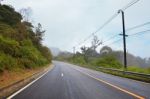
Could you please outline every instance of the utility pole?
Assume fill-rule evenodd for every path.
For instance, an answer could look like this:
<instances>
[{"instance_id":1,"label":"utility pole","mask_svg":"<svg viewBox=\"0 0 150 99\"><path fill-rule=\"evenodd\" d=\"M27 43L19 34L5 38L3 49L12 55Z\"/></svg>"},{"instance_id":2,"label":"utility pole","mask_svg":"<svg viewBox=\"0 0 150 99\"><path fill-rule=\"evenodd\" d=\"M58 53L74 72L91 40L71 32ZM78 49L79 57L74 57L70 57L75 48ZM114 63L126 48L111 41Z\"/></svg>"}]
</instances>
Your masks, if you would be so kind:
<instances>
[{"instance_id":1,"label":"utility pole","mask_svg":"<svg viewBox=\"0 0 150 99\"><path fill-rule=\"evenodd\" d=\"M126 36L127 36L125 32L125 24L124 15L124 11L122 10L120 10L117 12L122 14L122 22L123 34L119 34L122 35L123 35L123 39L124 53L124 68L126 71L127 67L127 61L126 48Z\"/></svg>"}]
</instances>

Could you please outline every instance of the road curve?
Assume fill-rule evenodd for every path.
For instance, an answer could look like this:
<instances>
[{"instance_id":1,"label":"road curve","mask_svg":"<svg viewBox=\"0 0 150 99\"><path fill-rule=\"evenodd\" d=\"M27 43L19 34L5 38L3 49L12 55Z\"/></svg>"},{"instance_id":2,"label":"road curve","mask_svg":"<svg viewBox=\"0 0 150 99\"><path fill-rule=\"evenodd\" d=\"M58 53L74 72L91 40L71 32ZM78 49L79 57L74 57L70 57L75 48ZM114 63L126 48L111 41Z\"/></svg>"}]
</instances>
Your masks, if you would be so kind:
<instances>
[{"instance_id":1,"label":"road curve","mask_svg":"<svg viewBox=\"0 0 150 99\"><path fill-rule=\"evenodd\" d=\"M10 95L13 96L11 99L150 99L150 84L137 81L119 77L92 70L62 62L54 61L52 62L55 66L52 70L47 73L42 77L25 89L16 94ZM10 99L9 96L8 99Z\"/></svg>"}]
</instances>

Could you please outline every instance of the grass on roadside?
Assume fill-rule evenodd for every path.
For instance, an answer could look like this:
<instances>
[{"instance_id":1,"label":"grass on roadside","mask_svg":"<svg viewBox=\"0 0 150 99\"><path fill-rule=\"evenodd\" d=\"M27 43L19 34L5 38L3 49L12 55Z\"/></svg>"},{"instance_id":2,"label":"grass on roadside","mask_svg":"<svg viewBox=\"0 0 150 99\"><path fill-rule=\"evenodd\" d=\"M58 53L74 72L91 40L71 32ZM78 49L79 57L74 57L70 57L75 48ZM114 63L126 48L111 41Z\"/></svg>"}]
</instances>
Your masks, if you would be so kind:
<instances>
[{"instance_id":1,"label":"grass on roadside","mask_svg":"<svg viewBox=\"0 0 150 99\"><path fill-rule=\"evenodd\" d=\"M87 64L86 66L85 64L83 65L84 64L74 63L70 62L70 63L83 67L91 69L98 71L99 71L110 74L117 76L124 77L124 78L128 78L136 80L150 83L150 79L145 78L133 75L129 75L117 72L113 71L104 70L97 68L100 66L94 66ZM142 68L133 66L129 66L131 67L128 67L128 71L135 72L143 73L148 74L150 74L150 69ZM120 70L123 70L123 68L120 68Z\"/></svg>"},{"instance_id":2,"label":"grass on roadside","mask_svg":"<svg viewBox=\"0 0 150 99\"><path fill-rule=\"evenodd\" d=\"M133 75L129 75L117 72L114 71L102 70L99 69L98 71L99 71L110 74L117 76L124 77L124 78L128 78L136 80L150 83L150 79L145 78Z\"/></svg>"},{"instance_id":3,"label":"grass on roadside","mask_svg":"<svg viewBox=\"0 0 150 99\"><path fill-rule=\"evenodd\" d=\"M150 68L143 68L135 66L128 66L127 70L128 68L128 71L131 71L141 73L150 74Z\"/></svg>"},{"instance_id":4,"label":"grass on roadside","mask_svg":"<svg viewBox=\"0 0 150 99\"><path fill-rule=\"evenodd\" d=\"M87 68L89 68L95 70L100 71L111 74L119 76L133 79L147 82L150 82L150 79L145 78L141 77L139 77L131 75L127 75L127 74L125 75L121 73L110 71L106 70L102 70L97 67L110 68L121 70L124 70L123 65L112 55L107 55L99 57L95 58L97 57L93 57L89 58L88 59L87 63L84 58L85 57L81 55L79 56L73 57L68 59L62 58L64 57L59 57L60 61L64 61L77 65ZM127 71L135 72L139 73L150 74L150 68L145 68L134 66L128 66Z\"/></svg>"}]
</instances>

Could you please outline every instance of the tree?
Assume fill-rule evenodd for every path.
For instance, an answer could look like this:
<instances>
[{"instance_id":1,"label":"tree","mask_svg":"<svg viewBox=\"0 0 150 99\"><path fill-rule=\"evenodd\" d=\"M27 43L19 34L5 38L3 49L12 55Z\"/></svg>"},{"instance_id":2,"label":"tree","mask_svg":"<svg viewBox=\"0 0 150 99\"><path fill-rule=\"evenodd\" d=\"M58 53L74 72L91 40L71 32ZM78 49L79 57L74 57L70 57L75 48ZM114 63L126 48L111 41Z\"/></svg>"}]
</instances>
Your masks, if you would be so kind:
<instances>
[{"instance_id":1,"label":"tree","mask_svg":"<svg viewBox=\"0 0 150 99\"><path fill-rule=\"evenodd\" d=\"M89 48L84 46L80 48L82 52L85 62L88 62L87 49Z\"/></svg>"},{"instance_id":2,"label":"tree","mask_svg":"<svg viewBox=\"0 0 150 99\"><path fill-rule=\"evenodd\" d=\"M81 53L77 51L75 55L76 56L81 56L82 54Z\"/></svg>"},{"instance_id":3,"label":"tree","mask_svg":"<svg viewBox=\"0 0 150 99\"><path fill-rule=\"evenodd\" d=\"M92 44L91 48L95 51L96 51L96 49L101 43L102 45L102 40L101 42L95 34L91 43Z\"/></svg>"},{"instance_id":4,"label":"tree","mask_svg":"<svg viewBox=\"0 0 150 99\"><path fill-rule=\"evenodd\" d=\"M51 61L52 59L52 55L51 52L49 48L45 46L43 46L43 48L42 46L40 50L42 54L48 61L52 62Z\"/></svg>"},{"instance_id":5,"label":"tree","mask_svg":"<svg viewBox=\"0 0 150 99\"><path fill-rule=\"evenodd\" d=\"M87 49L88 48L84 46L80 48L82 52L82 54L86 54Z\"/></svg>"},{"instance_id":6,"label":"tree","mask_svg":"<svg viewBox=\"0 0 150 99\"><path fill-rule=\"evenodd\" d=\"M45 30L42 30L42 26L39 22L38 25L39 26L37 26L35 31L36 37L37 37L39 41L43 40L43 35L44 37Z\"/></svg>"},{"instance_id":7,"label":"tree","mask_svg":"<svg viewBox=\"0 0 150 99\"><path fill-rule=\"evenodd\" d=\"M33 41L34 45L38 46L36 47L40 49L41 45L41 41L43 40L43 35L44 37L45 30L42 29L42 26L39 22L37 27L35 27L35 35L33 36L36 36L32 39L35 39Z\"/></svg>"},{"instance_id":8,"label":"tree","mask_svg":"<svg viewBox=\"0 0 150 99\"><path fill-rule=\"evenodd\" d=\"M97 47L101 44L102 44L102 41L98 40L98 38L95 34L91 43L91 47L84 47L86 46L81 47L82 55L83 53L84 59L87 63L89 59L89 57L97 57L99 55L96 50Z\"/></svg>"},{"instance_id":9,"label":"tree","mask_svg":"<svg viewBox=\"0 0 150 99\"><path fill-rule=\"evenodd\" d=\"M82 47L81 48L82 54L84 57L85 62L88 62L90 57L95 57L99 54L90 47L86 47L84 46Z\"/></svg>"},{"instance_id":10,"label":"tree","mask_svg":"<svg viewBox=\"0 0 150 99\"><path fill-rule=\"evenodd\" d=\"M148 58L147 63L150 67L150 58Z\"/></svg>"},{"instance_id":11,"label":"tree","mask_svg":"<svg viewBox=\"0 0 150 99\"><path fill-rule=\"evenodd\" d=\"M102 49L101 47L100 54L105 54L113 52L112 51L112 49L110 47L106 46L105 45Z\"/></svg>"},{"instance_id":12,"label":"tree","mask_svg":"<svg viewBox=\"0 0 150 99\"><path fill-rule=\"evenodd\" d=\"M23 8L19 10L21 11L19 11L23 18L23 22L24 21L28 22L32 20L31 19L32 10L29 6L28 8Z\"/></svg>"},{"instance_id":13,"label":"tree","mask_svg":"<svg viewBox=\"0 0 150 99\"><path fill-rule=\"evenodd\" d=\"M10 25L13 26L14 26L18 23L21 22L22 18L23 17L19 14L21 13L16 12L14 8L12 6L4 5L0 5L0 21Z\"/></svg>"}]
</instances>

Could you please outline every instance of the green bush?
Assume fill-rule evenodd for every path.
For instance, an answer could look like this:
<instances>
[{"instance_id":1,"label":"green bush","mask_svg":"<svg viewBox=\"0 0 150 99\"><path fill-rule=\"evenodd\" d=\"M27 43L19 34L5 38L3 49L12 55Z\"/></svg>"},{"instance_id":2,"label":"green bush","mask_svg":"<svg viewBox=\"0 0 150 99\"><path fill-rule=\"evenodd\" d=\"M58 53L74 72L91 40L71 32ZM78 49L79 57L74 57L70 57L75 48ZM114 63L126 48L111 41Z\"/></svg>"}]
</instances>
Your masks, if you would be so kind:
<instances>
[{"instance_id":1,"label":"green bush","mask_svg":"<svg viewBox=\"0 0 150 99\"><path fill-rule=\"evenodd\" d=\"M0 50L1 55L0 58L0 71L3 71L5 69L9 70L14 67L18 66L22 68L33 68L37 66L42 66L49 63L51 59L50 53L49 52L45 52L47 51L48 51L48 49L44 52L45 51L41 52L37 49L37 48L33 46L32 41L28 39L26 40L21 41L20 44L16 41L8 38L4 38L3 36L0 36L0 47L1 45ZM43 53L44 53L45 53L45 56L43 56Z\"/></svg>"},{"instance_id":2,"label":"green bush","mask_svg":"<svg viewBox=\"0 0 150 99\"><path fill-rule=\"evenodd\" d=\"M51 52L46 46L42 46L40 49L41 54L42 54L50 63L52 59L52 55Z\"/></svg>"},{"instance_id":3,"label":"green bush","mask_svg":"<svg viewBox=\"0 0 150 99\"><path fill-rule=\"evenodd\" d=\"M21 56L22 58L26 58L34 61L38 60L38 55L39 55L38 51L34 48L27 46L22 46L20 49Z\"/></svg>"},{"instance_id":4,"label":"green bush","mask_svg":"<svg viewBox=\"0 0 150 99\"><path fill-rule=\"evenodd\" d=\"M23 66L23 67L28 69L33 68L37 65L32 61L28 59L24 58L25 59L21 59L19 60Z\"/></svg>"},{"instance_id":5,"label":"green bush","mask_svg":"<svg viewBox=\"0 0 150 99\"><path fill-rule=\"evenodd\" d=\"M150 74L150 68L143 68L135 66L128 66L127 70L128 68L128 71L130 71L142 73Z\"/></svg>"},{"instance_id":6,"label":"green bush","mask_svg":"<svg viewBox=\"0 0 150 99\"><path fill-rule=\"evenodd\" d=\"M33 46L32 41L30 39L26 39L20 42L21 47L22 46Z\"/></svg>"},{"instance_id":7,"label":"green bush","mask_svg":"<svg viewBox=\"0 0 150 99\"><path fill-rule=\"evenodd\" d=\"M15 38L15 37L17 33L10 25L5 24L1 22L0 23L0 35L2 35L4 37Z\"/></svg>"},{"instance_id":8,"label":"green bush","mask_svg":"<svg viewBox=\"0 0 150 99\"><path fill-rule=\"evenodd\" d=\"M116 58L111 55L108 55L104 56L98 59L97 60L95 65L104 67L113 68L121 68L122 66L122 65Z\"/></svg>"},{"instance_id":9,"label":"green bush","mask_svg":"<svg viewBox=\"0 0 150 99\"><path fill-rule=\"evenodd\" d=\"M0 51L3 51L5 53L15 57L16 56L17 56L19 52L18 53L19 49L19 43L17 41L7 38L3 38L5 37L0 36Z\"/></svg>"},{"instance_id":10,"label":"green bush","mask_svg":"<svg viewBox=\"0 0 150 99\"><path fill-rule=\"evenodd\" d=\"M17 63L16 59L15 59L9 55L5 54L2 52L0 52L1 53L0 56L0 72L1 72L5 70L10 70L16 67L17 65Z\"/></svg>"},{"instance_id":11,"label":"green bush","mask_svg":"<svg viewBox=\"0 0 150 99\"><path fill-rule=\"evenodd\" d=\"M73 62L81 65L85 65L86 63L83 56L80 56L72 58L72 60Z\"/></svg>"}]
</instances>

